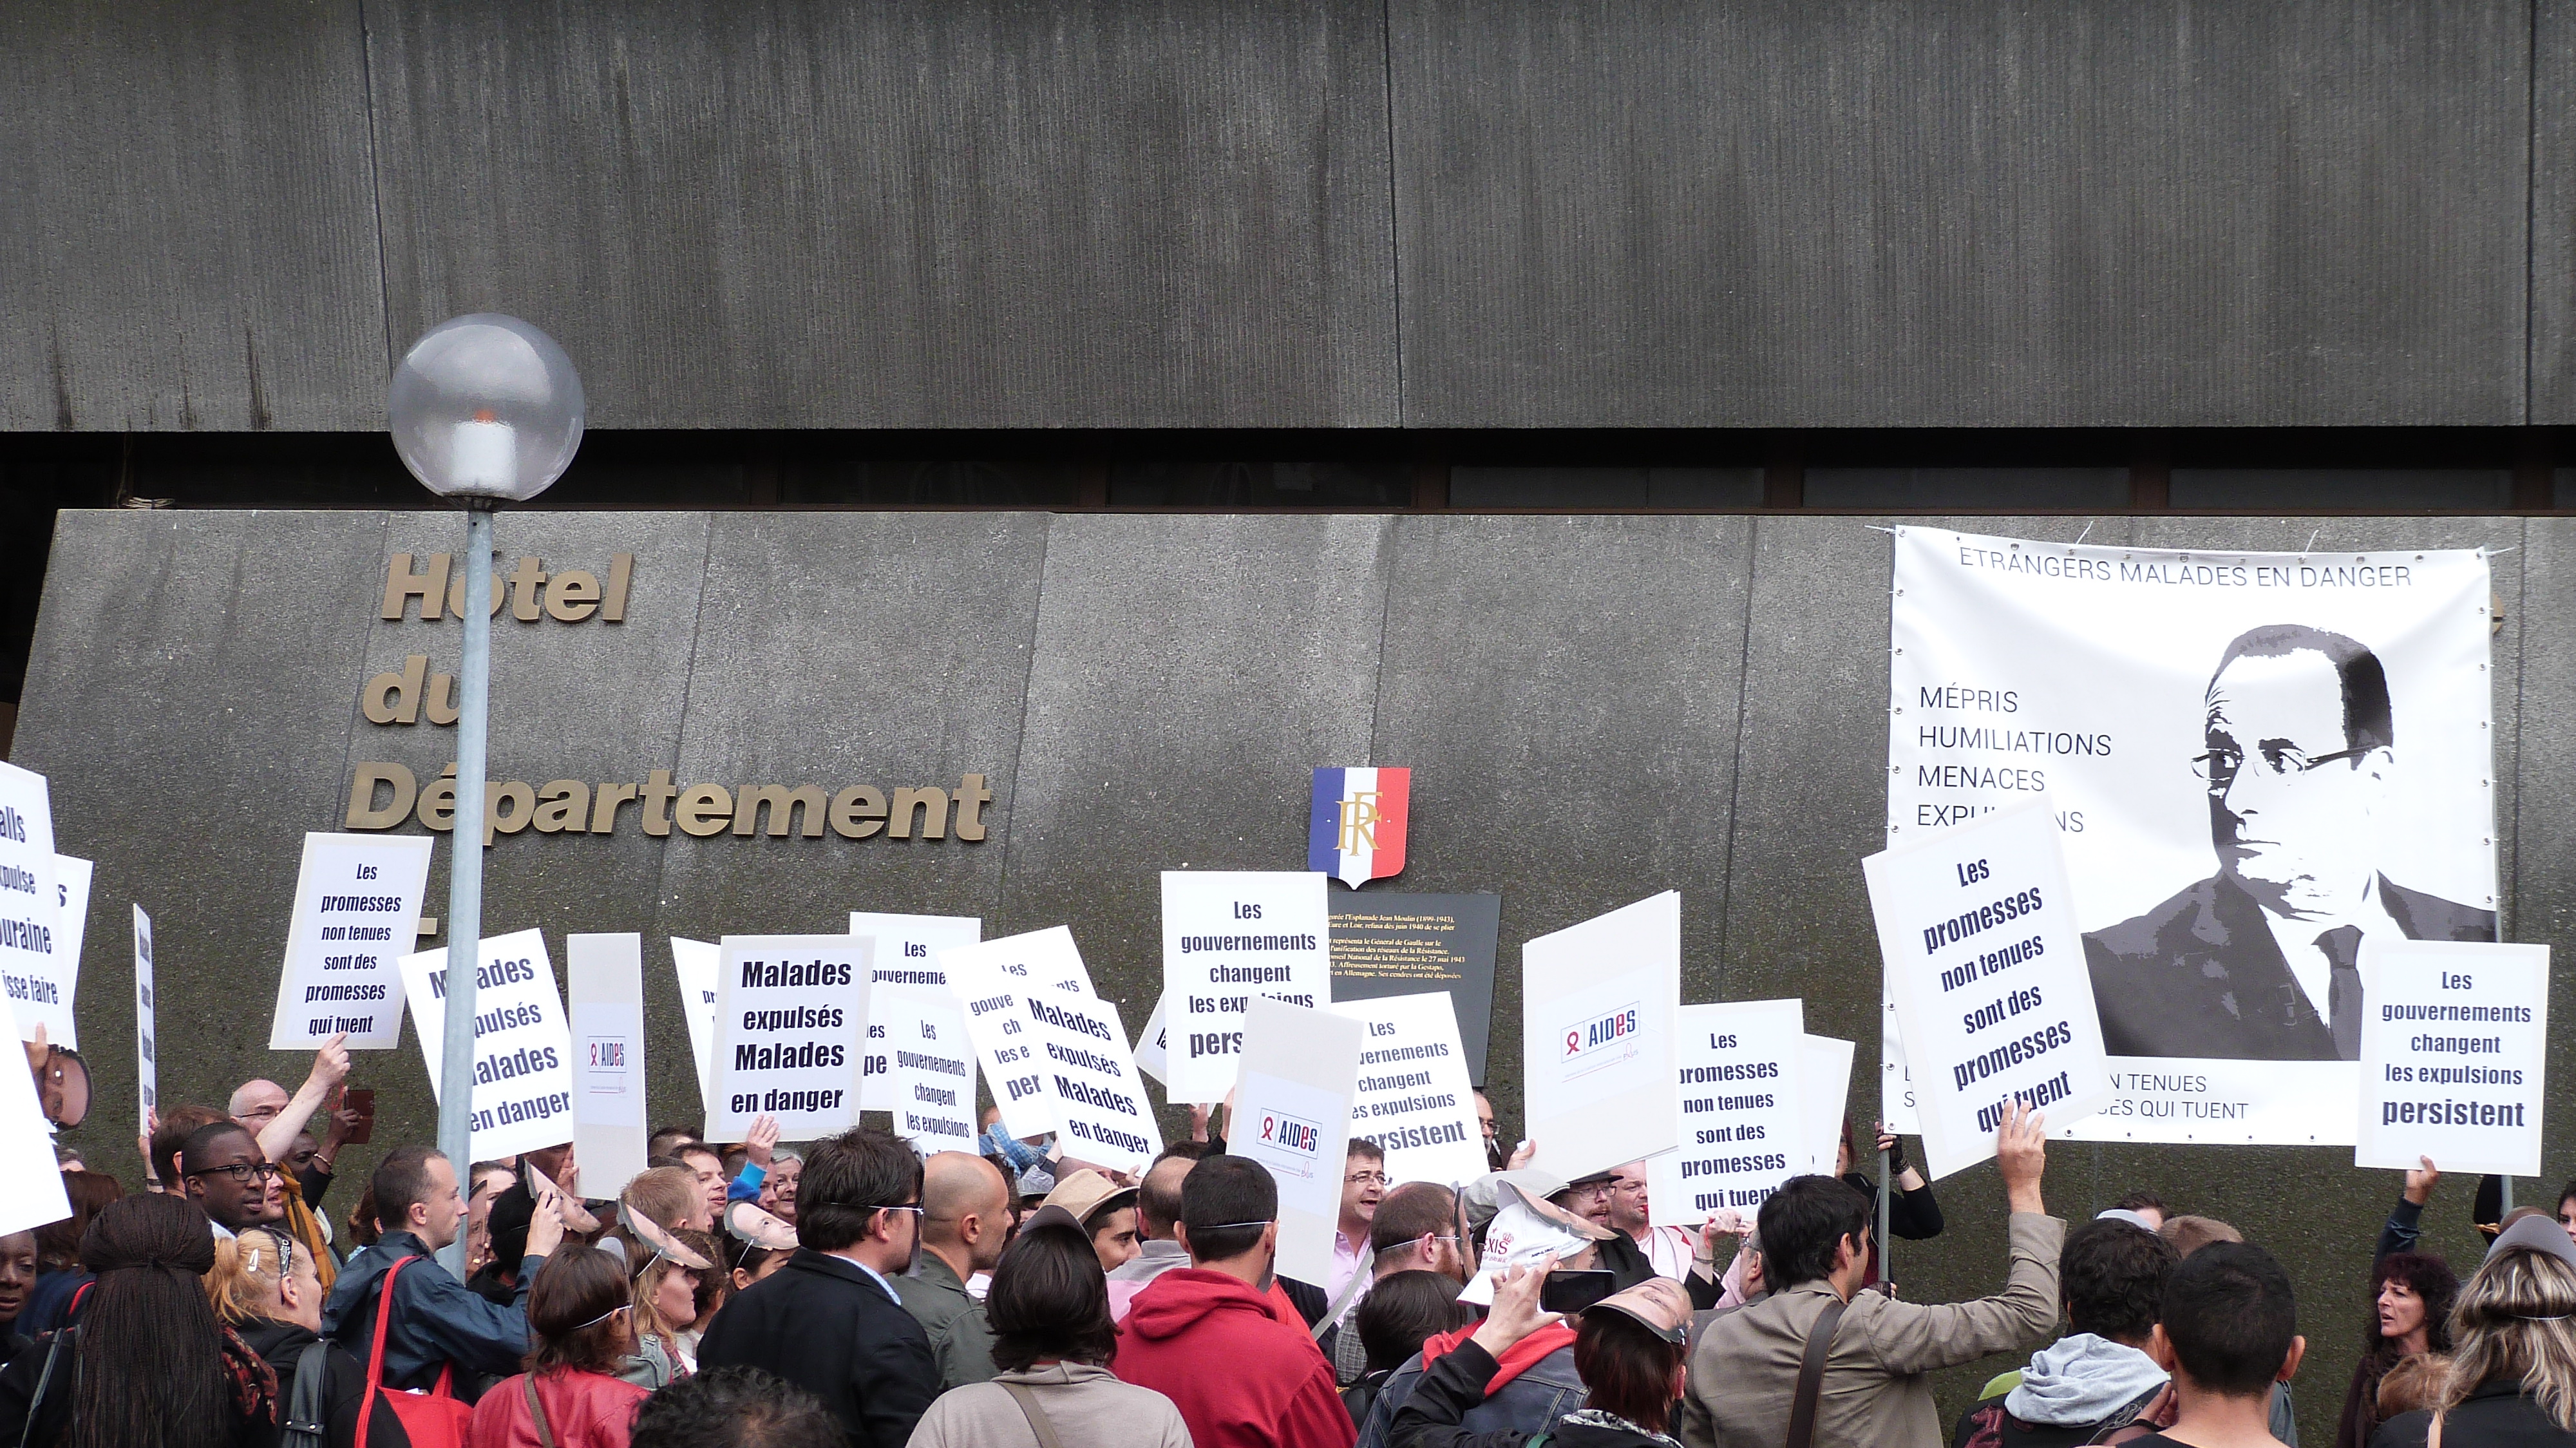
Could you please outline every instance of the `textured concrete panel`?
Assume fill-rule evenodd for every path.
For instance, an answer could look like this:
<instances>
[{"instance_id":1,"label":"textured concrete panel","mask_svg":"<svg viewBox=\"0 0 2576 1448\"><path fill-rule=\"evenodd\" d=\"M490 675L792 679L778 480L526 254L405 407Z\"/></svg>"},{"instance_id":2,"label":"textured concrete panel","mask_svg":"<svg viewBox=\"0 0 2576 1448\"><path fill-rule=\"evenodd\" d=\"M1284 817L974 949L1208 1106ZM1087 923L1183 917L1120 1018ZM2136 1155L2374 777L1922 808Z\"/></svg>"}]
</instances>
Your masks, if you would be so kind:
<instances>
[{"instance_id":1,"label":"textured concrete panel","mask_svg":"<svg viewBox=\"0 0 2576 1448\"><path fill-rule=\"evenodd\" d=\"M1160 870L1303 870L1313 768L1404 759L1371 755L1370 724L1378 696L1380 625L1388 605L1388 519L1376 517L1215 517L1059 516L1051 522L998 934L1069 924L1099 992L1118 1001L1130 1031L1140 1028L1162 989Z\"/></svg>"},{"instance_id":2,"label":"textured concrete panel","mask_svg":"<svg viewBox=\"0 0 2576 1448\"><path fill-rule=\"evenodd\" d=\"M1527 940L1671 888L1682 892L1684 998L1714 1000L1729 846L1725 824L1736 788L1738 717L1752 520L1721 517L1413 517L1397 519L1374 758L1414 769L1407 869L1397 887L1425 891L1497 890L1502 894L1490 1068L1498 1111L1519 1120L1520 951Z\"/></svg>"},{"instance_id":3,"label":"textured concrete panel","mask_svg":"<svg viewBox=\"0 0 2576 1448\"><path fill-rule=\"evenodd\" d=\"M865 7L767 0L739 6L407 6L379 18L370 39L377 93L389 310L397 339L458 311L509 309L549 327L583 368L599 425L629 427L1385 426L1394 423L1393 251L1388 230L1382 11L1354 0L1254 8L1187 0L1045 8L992 0Z\"/></svg>"},{"instance_id":4,"label":"textured concrete panel","mask_svg":"<svg viewBox=\"0 0 2576 1448\"><path fill-rule=\"evenodd\" d=\"M0 428L124 431L377 428L388 369L369 154L370 125L359 5L346 0L239 6L67 2L8 7L0 22L0 176L0 317Z\"/></svg>"},{"instance_id":5,"label":"textured concrete panel","mask_svg":"<svg viewBox=\"0 0 2576 1448\"><path fill-rule=\"evenodd\" d=\"M2530 309L2530 423L2560 425L2576 423L2576 111L2565 100L2576 88L2576 4L2568 0L2536 0L2532 7L2531 112L2533 198L2528 269Z\"/></svg>"},{"instance_id":6,"label":"textured concrete panel","mask_svg":"<svg viewBox=\"0 0 2576 1448\"><path fill-rule=\"evenodd\" d=\"M91 1126L79 1140L129 1184L136 1094L129 903L140 903L155 921L164 1101L223 1104L236 1084L258 1074L298 1083L310 1062L264 1049L305 829L338 829L342 783L335 772L349 735L367 632L358 604L378 583L386 520L378 513L166 513L65 512L58 531L11 761L48 776L59 850L97 861L77 1008L97 1090ZM361 1057L362 1069L427 1095L417 1053ZM389 1099L391 1127L421 1122Z\"/></svg>"},{"instance_id":7,"label":"textured concrete panel","mask_svg":"<svg viewBox=\"0 0 2576 1448\"><path fill-rule=\"evenodd\" d=\"M1467 0L1404 0L1389 11L1407 424L1418 426L1674 426L2511 424L2523 419L2529 9L2499 0L2426 7L2330 0L2234 7L2181 0L2026 7L1827 3L1486 5Z\"/></svg>"},{"instance_id":8,"label":"textured concrete panel","mask_svg":"<svg viewBox=\"0 0 2576 1448\"><path fill-rule=\"evenodd\" d=\"M2576 832L2567 828L2566 782L2576 778L2576 620L2571 620L2564 602L2576 593L2576 519L2532 519L2524 521L2519 607L2512 592L2505 596L2518 618L2508 617L2506 633L2520 635L2521 670L2512 696L2516 704L2514 792L2505 821L2514 845L2508 940L2548 943L2552 948L2551 1069L2561 1073L2576 1056L2576 976L2568 966L2576 957ZM2554 1207L2544 1194L2576 1174L2576 1144L2571 1144L2563 1103L2544 1130L2544 1170L2526 1198ZM2563 1073L2552 1095L2564 1103Z\"/></svg>"}]
</instances>

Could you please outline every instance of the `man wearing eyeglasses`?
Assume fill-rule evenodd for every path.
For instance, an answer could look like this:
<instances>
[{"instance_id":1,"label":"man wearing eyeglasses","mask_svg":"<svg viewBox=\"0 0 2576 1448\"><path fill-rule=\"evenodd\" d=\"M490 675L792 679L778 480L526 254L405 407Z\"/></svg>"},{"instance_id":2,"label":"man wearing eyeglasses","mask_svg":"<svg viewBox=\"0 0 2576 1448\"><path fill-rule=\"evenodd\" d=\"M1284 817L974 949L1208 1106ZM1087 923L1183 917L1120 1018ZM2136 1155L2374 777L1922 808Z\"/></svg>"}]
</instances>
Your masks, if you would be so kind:
<instances>
[{"instance_id":1,"label":"man wearing eyeglasses","mask_svg":"<svg viewBox=\"0 0 2576 1448\"><path fill-rule=\"evenodd\" d=\"M2374 654L2353 639L2305 626L2272 624L2243 633L2225 650L2205 695L2205 749L2191 761L2206 790L2217 872L2140 916L2086 935L2087 954L2108 1050L2112 1055L2291 1060L2357 1060L2363 1005L2357 955L2364 939L2493 940L2494 914L2396 884L2379 872L2379 814L2397 762L2386 671Z\"/></svg>"},{"instance_id":2,"label":"man wearing eyeglasses","mask_svg":"<svg viewBox=\"0 0 2576 1448\"><path fill-rule=\"evenodd\" d=\"M1371 1223L1387 1185L1383 1151L1374 1141L1354 1136L1347 1142L1345 1167L1334 1246L1334 1261L1326 1289L1333 1301L1343 1301L1354 1281L1359 1280L1370 1259L1369 1240Z\"/></svg>"},{"instance_id":3,"label":"man wearing eyeglasses","mask_svg":"<svg viewBox=\"0 0 2576 1448\"><path fill-rule=\"evenodd\" d=\"M205 1212L222 1236L230 1237L250 1228L284 1220L286 1209L281 1168L268 1162L250 1131L229 1120L207 1125L189 1136L181 1148L178 1164L185 1194Z\"/></svg>"}]
</instances>

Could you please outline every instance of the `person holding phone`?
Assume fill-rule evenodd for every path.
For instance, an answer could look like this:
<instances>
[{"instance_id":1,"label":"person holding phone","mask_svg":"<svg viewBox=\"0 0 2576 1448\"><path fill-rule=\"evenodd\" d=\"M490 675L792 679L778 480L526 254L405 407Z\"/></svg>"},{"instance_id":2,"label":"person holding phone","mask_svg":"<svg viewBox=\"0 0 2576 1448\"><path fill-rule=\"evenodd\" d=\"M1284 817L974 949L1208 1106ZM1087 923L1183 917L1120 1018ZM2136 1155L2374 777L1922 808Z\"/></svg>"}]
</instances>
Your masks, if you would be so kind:
<instances>
[{"instance_id":1,"label":"person holding phone","mask_svg":"<svg viewBox=\"0 0 2576 1448\"><path fill-rule=\"evenodd\" d=\"M1685 1345L1692 1309L1687 1293L1669 1278L1651 1277L1623 1291L1593 1298L1581 1307L1572 1345L1577 1369L1587 1389L1582 1405L1563 1414L1546 1431L1549 1438L1589 1448L1670 1448L1667 1432L1683 1390ZM1395 1415L1388 1437L1392 1448L1520 1448L1531 1436L1516 1427L1480 1432L1463 1426L1464 1417L1487 1398L1488 1386L1520 1343L1541 1330L1565 1331L1566 1318L1548 1302L1583 1300L1607 1273L1566 1273L1544 1265L1508 1269L1497 1282L1491 1314L1430 1364L1420 1383Z\"/></svg>"}]
</instances>

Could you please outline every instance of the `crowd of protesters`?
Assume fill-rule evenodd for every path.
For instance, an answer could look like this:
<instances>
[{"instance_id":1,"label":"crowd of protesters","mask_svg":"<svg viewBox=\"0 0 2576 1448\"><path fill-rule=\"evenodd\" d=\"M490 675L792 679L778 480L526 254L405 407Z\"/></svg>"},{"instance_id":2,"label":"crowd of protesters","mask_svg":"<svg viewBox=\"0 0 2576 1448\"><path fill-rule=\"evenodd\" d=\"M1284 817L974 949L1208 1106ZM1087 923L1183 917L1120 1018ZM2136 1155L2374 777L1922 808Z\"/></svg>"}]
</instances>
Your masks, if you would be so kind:
<instances>
[{"instance_id":1,"label":"crowd of protesters","mask_svg":"<svg viewBox=\"0 0 2576 1448\"><path fill-rule=\"evenodd\" d=\"M0 1239L0 1444L482 1448L1111 1448L1600 1448L1879 1445L2028 1448L2094 1443L2297 1446L2290 1387L2307 1347L2281 1264L2231 1226L2138 1192L2072 1229L2046 1209L2043 1123L2016 1106L1997 1133L2007 1246L1997 1291L1966 1303L1915 1304L1880 1279L1878 1189L1858 1166L1848 1122L1835 1174L1791 1178L1748 1217L1720 1210L1696 1231L1654 1225L1644 1162L1559 1181L1504 1144L1480 1092L1489 1172L1466 1184L1394 1180L1375 1142L1349 1142L1328 1270L1312 1283L1279 1274L1279 1186L1260 1163L1227 1153L1217 1112L1195 1111L1192 1136L1132 1175L1081 1162L1047 1141L1009 1139L988 1112L978 1151L918 1155L899 1137L866 1125L795 1152L765 1118L743 1143L709 1143L687 1126L654 1133L644 1171L587 1193L570 1146L459 1166L419 1144L388 1150L336 1221L326 1200L358 1116L340 1105L348 1053L330 1045L299 1090L253 1080L218 1110L176 1106L139 1143L142 1191L63 1150L67 1219ZM2576 1182L2557 1209L2503 1211L2492 1178L2471 1210L2490 1245L2460 1270L2422 1246L2422 1218L2440 1174L2430 1160L2408 1174L2376 1247L2363 1349L2337 1419L2334 1448L2576 1443ZM1920 1241L1945 1228L1931 1190L1882 1131L1890 1231ZM1999 1353L2029 1353L1951 1424L1940 1421L1929 1375Z\"/></svg>"}]
</instances>

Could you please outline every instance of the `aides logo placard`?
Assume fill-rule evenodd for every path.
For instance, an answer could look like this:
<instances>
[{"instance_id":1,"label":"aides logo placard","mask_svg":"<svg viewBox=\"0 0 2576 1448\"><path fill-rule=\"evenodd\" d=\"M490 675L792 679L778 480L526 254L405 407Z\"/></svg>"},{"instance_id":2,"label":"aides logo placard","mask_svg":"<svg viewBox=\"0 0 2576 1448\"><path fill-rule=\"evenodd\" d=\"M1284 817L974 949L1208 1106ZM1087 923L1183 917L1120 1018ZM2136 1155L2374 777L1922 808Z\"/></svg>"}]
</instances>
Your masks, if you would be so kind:
<instances>
[{"instance_id":1,"label":"aides logo placard","mask_svg":"<svg viewBox=\"0 0 2576 1448\"><path fill-rule=\"evenodd\" d=\"M1559 1062L1562 1079L1572 1080L1634 1057L1638 1052L1642 1003L1632 1002L1614 1010L1589 1014L1563 1031Z\"/></svg>"},{"instance_id":2,"label":"aides logo placard","mask_svg":"<svg viewBox=\"0 0 2576 1448\"><path fill-rule=\"evenodd\" d=\"M1257 1139L1261 1144L1287 1156L1265 1158L1266 1164L1299 1176L1311 1178L1319 1168L1323 1137L1322 1127L1316 1123L1278 1110L1265 1110L1260 1113Z\"/></svg>"},{"instance_id":3,"label":"aides logo placard","mask_svg":"<svg viewBox=\"0 0 2576 1448\"><path fill-rule=\"evenodd\" d=\"M1392 877L1403 870L1409 802L1409 767L1369 768L1321 768L1314 770L1308 868L1332 876L1355 888L1369 880Z\"/></svg>"}]
</instances>

